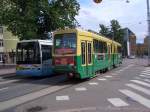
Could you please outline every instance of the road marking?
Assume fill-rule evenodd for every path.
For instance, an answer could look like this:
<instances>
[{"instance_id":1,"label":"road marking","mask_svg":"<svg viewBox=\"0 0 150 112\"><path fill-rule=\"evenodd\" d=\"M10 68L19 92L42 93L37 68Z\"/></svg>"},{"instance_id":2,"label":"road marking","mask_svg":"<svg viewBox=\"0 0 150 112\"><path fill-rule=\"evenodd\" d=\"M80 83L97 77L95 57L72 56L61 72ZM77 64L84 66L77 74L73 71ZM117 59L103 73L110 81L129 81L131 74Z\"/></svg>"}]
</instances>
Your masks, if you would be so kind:
<instances>
[{"instance_id":1,"label":"road marking","mask_svg":"<svg viewBox=\"0 0 150 112\"><path fill-rule=\"evenodd\" d=\"M129 80L138 84L139 84L149 87L150 87L150 84L147 83L142 81L136 80Z\"/></svg>"},{"instance_id":2,"label":"road marking","mask_svg":"<svg viewBox=\"0 0 150 112\"><path fill-rule=\"evenodd\" d=\"M98 85L98 83L96 82L90 82L89 85Z\"/></svg>"},{"instance_id":3,"label":"road marking","mask_svg":"<svg viewBox=\"0 0 150 112\"><path fill-rule=\"evenodd\" d=\"M104 78L98 78L99 81L106 81L108 79Z\"/></svg>"},{"instance_id":4,"label":"road marking","mask_svg":"<svg viewBox=\"0 0 150 112\"><path fill-rule=\"evenodd\" d=\"M88 112L86 111L90 112L88 111L94 112L92 111L97 111L99 109L96 107L84 107L82 108L78 107L80 108L69 109L61 110L63 109L55 111L50 111L53 112Z\"/></svg>"},{"instance_id":5,"label":"road marking","mask_svg":"<svg viewBox=\"0 0 150 112\"><path fill-rule=\"evenodd\" d=\"M70 99L69 96L56 96L56 100L59 101L66 101Z\"/></svg>"},{"instance_id":6,"label":"road marking","mask_svg":"<svg viewBox=\"0 0 150 112\"><path fill-rule=\"evenodd\" d=\"M143 75L139 75L139 76L147 78L150 78L150 76Z\"/></svg>"},{"instance_id":7,"label":"road marking","mask_svg":"<svg viewBox=\"0 0 150 112\"><path fill-rule=\"evenodd\" d=\"M21 80L18 80L14 79L16 80L11 80L0 82L0 86L2 84L6 84L16 82Z\"/></svg>"},{"instance_id":8,"label":"road marking","mask_svg":"<svg viewBox=\"0 0 150 112\"><path fill-rule=\"evenodd\" d=\"M145 71L141 71L144 72L150 72L150 70L143 70Z\"/></svg>"},{"instance_id":9,"label":"road marking","mask_svg":"<svg viewBox=\"0 0 150 112\"><path fill-rule=\"evenodd\" d=\"M8 89L8 87L4 87L6 88L0 88L0 92L1 91Z\"/></svg>"},{"instance_id":10,"label":"road marking","mask_svg":"<svg viewBox=\"0 0 150 112\"><path fill-rule=\"evenodd\" d=\"M141 72L141 74L150 74L150 72Z\"/></svg>"},{"instance_id":11,"label":"road marking","mask_svg":"<svg viewBox=\"0 0 150 112\"><path fill-rule=\"evenodd\" d=\"M118 74L121 72L119 71L114 72Z\"/></svg>"},{"instance_id":12,"label":"road marking","mask_svg":"<svg viewBox=\"0 0 150 112\"><path fill-rule=\"evenodd\" d=\"M144 79L144 81L149 82L150 82L150 80L148 79Z\"/></svg>"},{"instance_id":13,"label":"road marking","mask_svg":"<svg viewBox=\"0 0 150 112\"><path fill-rule=\"evenodd\" d=\"M133 77L136 79L142 79L139 77Z\"/></svg>"},{"instance_id":14,"label":"road marking","mask_svg":"<svg viewBox=\"0 0 150 112\"><path fill-rule=\"evenodd\" d=\"M129 97L143 105L148 108L150 108L150 100L149 100L144 97L129 90L125 89L121 90L119 90L119 91Z\"/></svg>"},{"instance_id":15,"label":"road marking","mask_svg":"<svg viewBox=\"0 0 150 112\"><path fill-rule=\"evenodd\" d=\"M143 75L150 76L150 74L145 74L141 73L141 75Z\"/></svg>"},{"instance_id":16,"label":"road marking","mask_svg":"<svg viewBox=\"0 0 150 112\"><path fill-rule=\"evenodd\" d=\"M108 99L107 99L110 103L116 107L129 106L129 104L128 104L124 101L119 98L110 98Z\"/></svg>"},{"instance_id":17,"label":"road marking","mask_svg":"<svg viewBox=\"0 0 150 112\"><path fill-rule=\"evenodd\" d=\"M106 76L103 77L110 78L113 76L108 76L110 75Z\"/></svg>"},{"instance_id":18,"label":"road marking","mask_svg":"<svg viewBox=\"0 0 150 112\"><path fill-rule=\"evenodd\" d=\"M135 84L131 84L133 83L129 84L126 84L126 86L130 87L137 90L142 92L148 95L150 95L150 90L144 88Z\"/></svg>"},{"instance_id":19,"label":"road marking","mask_svg":"<svg viewBox=\"0 0 150 112\"><path fill-rule=\"evenodd\" d=\"M78 87L80 88L75 88L76 91L84 91L88 90L84 87Z\"/></svg>"},{"instance_id":20,"label":"road marking","mask_svg":"<svg viewBox=\"0 0 150 112\"><path fill-rule=\"evenodd\" d=\"M125 70L126 69L120 69L122 70L118 70L121 72Z\"/></svg>"},{"instance_id":21,"label":"road marking","mask_svg":"<svg viewBox=\"0 0 150 112\"><path fill-rule=\"evenodd\" d=\"M110 75L118 75L120 74L113 73Z\"/></svg>"},{"instance_id":22,"label":"road marking","mask_svg":"<svg viewBox=\"0 0 150 112\"><path fill-rule=\"evenodd\" d=\"M146 69L143 71L150 71L150 69Z\"/></svg>"},{"instance_id":23,"label":"road marking","mask_svg":"<svg viewBox=\"0 0 150 112\"><path fill-rule=\"evenodd\" d=\"M47 88L41 90L36 92L31 93L21 96L17 97L13 99L7 100L9 101L0 102L0 111L3 111L9 108L11 108L24 103L27 102L29 102L30 101L38 98L49 94L59 90L70 86L71 85L65 85L61 86L57 85L59 86L54 86Z\"/></svg>"}]
</instances>

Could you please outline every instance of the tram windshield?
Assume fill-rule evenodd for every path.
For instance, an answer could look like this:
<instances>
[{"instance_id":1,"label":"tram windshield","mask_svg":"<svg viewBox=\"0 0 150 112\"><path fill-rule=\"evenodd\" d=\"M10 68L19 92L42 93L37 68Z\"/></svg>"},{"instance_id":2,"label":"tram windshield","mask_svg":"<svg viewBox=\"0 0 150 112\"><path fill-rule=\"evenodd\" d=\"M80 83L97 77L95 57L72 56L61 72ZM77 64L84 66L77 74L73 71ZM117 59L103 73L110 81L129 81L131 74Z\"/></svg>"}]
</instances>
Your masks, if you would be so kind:
<instances>
[{"instance_id":1,"label":"tram windshield","mask_svg":"<svg viewBox=\"0 0 150 112\"><path fill-rule=\"evenodd\" d=\"M21 42L23 43L18 43L17 46L17 55L16 60L17 64L40 64L40 55L39 44L36 42Z\"/></svg>"},{"instance_id":2,"label":"tram windshield","mask_svg":"<svg viewBox=\"0 0 150 112\"><path fill-rule=\"evenodd\" d=\"M67 54L72 54L76 53L76 37L75 33L68 33L64 34L56 34L54 38L54 47L55 45L54 52L56 54L64 54L62 55Z\"/></svg>"}]
</instances>

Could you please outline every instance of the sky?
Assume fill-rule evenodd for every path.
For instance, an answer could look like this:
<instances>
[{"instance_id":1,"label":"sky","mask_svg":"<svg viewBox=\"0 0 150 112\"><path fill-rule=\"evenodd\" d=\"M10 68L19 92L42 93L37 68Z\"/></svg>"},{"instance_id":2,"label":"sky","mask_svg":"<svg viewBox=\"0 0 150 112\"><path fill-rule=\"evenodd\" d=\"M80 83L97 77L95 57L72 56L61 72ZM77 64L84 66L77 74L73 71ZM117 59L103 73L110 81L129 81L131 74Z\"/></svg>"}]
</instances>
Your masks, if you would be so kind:
<instances>
[{"instance_id":1,"label":"sky","mask_svg":"<svg viewBox=\"0 0 150 112\"><path fill-rule=\"evenodd\" d=\"M131 2L127 3L126 4L126 0L101 0L103 1L99 4L94 3L93 0L77 0L80 4L80 8L79 15L75 17L83 29L90 29L98 32L100 30L99 25L99 24L103 24L107 26L109 26L112 19L114 19L118 20L122 28L128 27L132 32L134 32L137 38L137 43L143 43L143 40L147 34L147 13L146 0L128 0Z\"/></svg>"}]
</instances>

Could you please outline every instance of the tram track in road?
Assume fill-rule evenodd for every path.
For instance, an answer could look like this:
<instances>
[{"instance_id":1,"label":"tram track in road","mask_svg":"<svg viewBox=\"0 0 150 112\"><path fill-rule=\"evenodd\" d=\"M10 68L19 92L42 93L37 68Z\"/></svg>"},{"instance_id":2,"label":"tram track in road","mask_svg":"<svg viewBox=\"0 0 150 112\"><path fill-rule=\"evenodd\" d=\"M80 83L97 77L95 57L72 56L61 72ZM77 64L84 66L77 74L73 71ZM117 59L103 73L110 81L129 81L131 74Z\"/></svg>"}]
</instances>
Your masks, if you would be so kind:
<instances>
[{"instance_id":1,"label":"tram track in road","mask_svg":"<svg viewBox=\"0 0 150 112\"><path fill-rule=\"evenodd\" d=\"M37 91L38 91L45 88L50 87L57 85L57 83L65 82L67 80L66 76L62 75L58 76L50 77L48 77L38 80L34 80L26 82L21 82L13 83L13 86L12 83L6 86L1 87L2 91L0 91L0 102L4 102L3 101L11 99L17 97L27 94ZM7 88L8 89L3 89L3 88Z\"/></svg>"},{"instance_id":2,"label":"tram track in road","mask_svg":"<svg viewBox=\"0 0 150 112\"><path fill-rule=\"evenodd\" d=\"M27 102L40 98L42 96L44 96L49 95L62 90L65 89L75 86L77 86L77 85L86 83L90 80L90 81L94 80L99 76L101 77L99 74L98 76L91 79L87 80L67 80L67 77L62 75L61 75L63 78L63 80L58 80L58 77L60 77L60 76L52 77L56 79L57 79L57 81L53 79L50 80L54 81L56 82L51 83L49 79L49 84L47 79L40 80L42 83L43 81L46 82L43 80L47 80L47 86L33 90L29 92L29 91L25 93L11 97L6 96L4 96L8 98L4 98L0 93L0 99L2 98L4 99L0 100L0 111L4 109L4 110L8 108L14 107L15 106L20 105ZM6 93L11 93L12 96L13 91L11 92L10 90L10 92L6 90ZM40 84L40 85L42 84L38 82L40 81L36 82L36 84ZM17 91L22 91L17 88L16 87ZM21 88L24 90L22 86ZM31 88L31 85L27 85L30 86ZM16 103L11 103L14 102ZM103 75L105 75L104 73ZM11 89L13 89L12 87Z\"/></svg>"},{"instance_id":3,"label":"tram track in road","mask_svg":"<svg viewBox=\"0 0 150 112\"><path fill-rule=\"evenodd\" d=\"M10 86L8 85L13 86L20 84L24 84L38 81L43 79L50 78L54 77L56 75L51 76L39 77L35 77L21 76L14 75L10 77L9 76L1 77L0 78L0 88L4 86Z\"/></svg>"},{"instance_id":4,"label":"tram track in road","mask_svg":"<svg viewBox=\"0 0 150 112\"><path fill-rule=\"evenodd\" d=\"M0 77L3 78L9 78L17 76L16 75L16 73L9 73L5 74L1 74Z\"/></svg>"},{"instance_id":5,"label":"tram track in road","mask_svg":"<svg viewBox=\"0 0 150 112\"><path fill-rule=\"evenodd\" d=\"M35 100L43 96L49 95L62 90L65 89L75 86L79 84L82 84L87 83L88 80L77 81L67 80L66 76L62 76L65 79L58 80L58 77L62 77L60 76L57 76L49 78L33 81L34 82L30 81L25 83L20 82L21 85L19 85L18 86L19 82L17 82L17 85L5 90L4 88L3 95L6 91L6 93L10 93L12 94L2 96L0 91L0 99L2 98L4 99L0 100L0 111L3 110L16 106L20 105L27 102ZM111 73L112 72L115 72L115 70L121 69L124 67L118 67L117 69L111 70L111 72L107 72L102 74L103 75L98 75L98 76L91 79L90 78L90 82L91 81L98 77L102 77ZM20 93L15 94L16 92L17 91ZM51 81L56 81L52 83ZM12 103L12 102L16 102L17 103ZM55 80L53 79L57 79L57 81ZM20 92L21 91L23 92Z\"/></svg>"},{"instance_id":6,"label":"tram track in road","mask_svg":"<svg viewBox=\"0 0 150 112\"><path fill-rule=\"evenodd\" d=\"M98 77L100 78L106 75L109 75L110 73L111 72L107 72L101 75L99 75L89 80L70 80L64 79L62 82L62 80L57 82L49 87L49 86L40 89L26 94L17 96L18 97L14 97L4 101L0 102L0 111L15 107L16 106L18 106L24 104L28 102L33 101L39 98L44 97L48 95L51 95L57 92L59 92L65 89L67 89L75 86L82 85L85 83L89 82L87 81L91 81L91 82L98 78ZM14 102L16 103L13 103Z\"/></svg>"},{"instance_id":7,"label":"tram track in road","mask_svg":"<svg viewBox=\"0 0 150 112\"><path fill-rule=\"evenodd\" d=\"M49 95L62 90L65 89L69 88L78 84L85 83L87 83L85 82L89 80L84 81L86 80L68 80L67 76L63 76L64 78L64 79L59 81L59 80L52 84L54 85L50 85L50 88L49 86L44 88L42 88L38 90L33 91L29 93L18 96L12 98L6 99L2 101L0 101L0 111L2 111L6 109L10 108L23 104L27 102L32 101L39 98L44 96Z\"/></svg>"}]
</instances>

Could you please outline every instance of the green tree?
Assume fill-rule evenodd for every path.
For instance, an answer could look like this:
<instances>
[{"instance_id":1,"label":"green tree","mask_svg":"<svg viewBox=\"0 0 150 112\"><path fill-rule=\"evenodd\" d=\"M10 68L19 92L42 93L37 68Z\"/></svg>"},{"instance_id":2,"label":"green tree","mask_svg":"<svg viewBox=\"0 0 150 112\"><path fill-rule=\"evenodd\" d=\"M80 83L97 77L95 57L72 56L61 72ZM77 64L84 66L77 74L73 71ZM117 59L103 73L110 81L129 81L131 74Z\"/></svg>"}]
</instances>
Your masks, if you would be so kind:
<instances>
[{"instance_id":1,"label":"green tree","mask_svg":"<svg viewBox=\"0 0 150 112\"><path fill-rule=\"evenodd\" d=\"M110 23L110 27L106 27L106 26L102 24L98 25L100 26L100 29L99 33L107 37L108 38L114 39L116 41L122 44L123 40L123 36L124 36L123 30L120 25L118 21L116 20L111 20Z\"/></svg>"},{"instance_id":2,"label":"green tree","mask_svg":"<svg viewBox=\"0 0 150 112\"><path fill-rule=\"evenodd\" d=\"M118 42L122 44L123 40L124 32L119 23L117 20L111 20L110 24L111 22L111 33L112 37L111 35L112 39L113 39Z\"/></svg>"},{"instance_id":3,"label":"green tree","mask_svg":"<svg viewBox=\"0 0 150 112\"><path fill-rule=\"evenodd\" d=\"M18 36L21 40L24 39L43 38L46 36L44 35L48 33L46 32L50 32L59 28L70 27L74 27L78 24L75 18L76 15L78 15L78 12L80 8L80 6L77 0L0 0L0 2L2 5L0 8L0 24L6 26L7 26L8 30L12 32L13 34Z\"/></svg>"},{"instance_id":4,"label":"green tree","mask_svg":"<svg viewBox=\"0 0 150 112\"><path fill-rule=\"evenodd\" d=\"M110 32L109 28L102 24L99 25L100 29L99 33L102 35L107 36L105 37L110 37L111 32Z\"/></svg>"}]
</instances>

